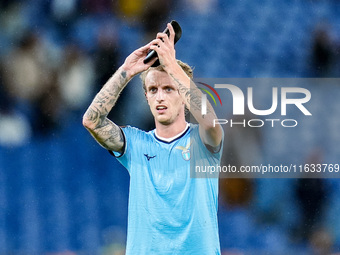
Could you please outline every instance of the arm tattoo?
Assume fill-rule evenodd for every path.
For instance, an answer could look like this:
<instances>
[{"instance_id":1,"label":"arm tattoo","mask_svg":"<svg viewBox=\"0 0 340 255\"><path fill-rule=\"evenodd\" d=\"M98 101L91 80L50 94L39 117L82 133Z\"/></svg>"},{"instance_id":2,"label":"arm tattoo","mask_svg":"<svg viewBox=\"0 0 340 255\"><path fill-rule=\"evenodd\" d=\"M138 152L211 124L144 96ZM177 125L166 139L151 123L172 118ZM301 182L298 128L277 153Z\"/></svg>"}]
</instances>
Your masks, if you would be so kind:
<instances>
[{"instance_id":1,"label":"arm tattoo","mask_svg":"<svg viewBox=\"0 0 340 255\"><path fill-rule=\"evenodd\" d=\"M122 144L124 141L123 134L122 136L121 131L119 127L108 119L105 119L101 125L102 126L100 126L93 130L95 138L97 139L97 141L107 149L113 149L115 148L111 145L118 144Z\"/></svg>"},{"instance_id":2,"label":"arm tattoo","mask_svg":"<svg viewBox=\"0 0 340 255\"><path fill-rule=\"evenodd\" d=\"M122 71L114 74L95 97L86 114L86 116L90 117L89 120L93 121L96 125L96 127L102 125L106 117L112 108L115 104L118 98L120 93L126 85L128 81L126 77L126 72Z\"/></svg>"},{"instance_id":3,"label":"arm tattoo","mask_svg":"<svg viewBox=\"0 0 340 255\"><path fill-rule=\"evenodd\" d=\"M108 113L110 112L112 108L115 104L121 92L124 88L128 82L127 75L125 71L117 71L107 82L96 96L87 110L84 117L88 122L92 123L91 128L91 132L98 142L106 148L111 149L113 148L115 144L123 142L123 138L119 127L114 123L107 118Z\"/></svg>"},{"instance_id":4,"label":"arm tattoo","mask_svg":"<svg viewBox=\"0 0 340 255\"><path fill-rule=\"evenodd\" d=\"M216 146L219 145L222 139L222 134L221 127L219 126L212 125L213 119L217 118L214 109L207 99L207 105L206 109L207 113L204 115L201 114L202 108L202 99L203 93L195 84L191 79L186 79L189 77L184 77L183 74L178 73L178 76L176 77L175 73L169 73L169 74L177 85L178 91L190 112L191 114L199 124L200 136L204 144L212 146Z\"/></svg>"},{"instance_id":5,"label":"arm tattoo","mask_svg":"<svg viewBox=\"0 0 340 255\"><path fill-rule=\"evenodd\" d=\"M186 100L187 106L190 110L201 111L202 105L202 92L195 86L191 86L194 88L189 88L187 87L181 82L171 74L170 73L171 76L177 84L178 86L179 93L183 95ZM210 107L207 107L207 114L211 113L211 111ZM194 82L192 81L190 80L190 82Z\"/></svg>"},{"instance_id":6,"label":"arm tattoo","mask_svg":"<svg viewBox=\"0 0 340 255\"><path fill-rule=\"evenodd\" d=\"M99 118L99 114L98 110L94 107L93 108L89 108L86 112L86 118L91 121L93 122Z\"/></svg>"}]
</instances>

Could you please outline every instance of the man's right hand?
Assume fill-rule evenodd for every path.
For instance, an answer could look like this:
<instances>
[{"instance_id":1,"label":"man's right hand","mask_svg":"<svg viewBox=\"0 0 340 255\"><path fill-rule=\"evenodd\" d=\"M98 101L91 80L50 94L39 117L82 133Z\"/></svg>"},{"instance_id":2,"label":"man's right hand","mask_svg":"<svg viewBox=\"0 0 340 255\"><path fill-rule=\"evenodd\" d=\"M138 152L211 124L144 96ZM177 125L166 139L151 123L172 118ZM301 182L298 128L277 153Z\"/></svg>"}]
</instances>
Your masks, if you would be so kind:
<instances>
[{"instance_id":1,"label":"man's right hand","mask_svg":"<svg viewBox=\"0 0 340 255\"><path fill-rule=\"evenodd\" d=\"M157 59L157 57L146 64L144 64L143 60L147 55L150 49L151 43L148 44L136 50L129 55L125 60L124 64L122 65L122 69L125 70L129 79L142 72L148 69Z\"/></svg>"},{"instance_id":2,"label":"man's right hand","mask_svg":"<svg viewBox=\"0 0 340 255\"><path fill-rule=\"evenodd\" d=\"M131 53L126 59L123 65L119 69L106 83L96 96L87 110L83 117L83 124L100 145L109 150L120 152L123 152L124 146L124 137L119 127L113 122L106 117L118 99L120 93L124 88L132 77L143 71L147 70L156 60L157 58L153 59L148 63L144 65L143 61L150 49L151 43L149 43Z\"/></svg>"}]
</instances>

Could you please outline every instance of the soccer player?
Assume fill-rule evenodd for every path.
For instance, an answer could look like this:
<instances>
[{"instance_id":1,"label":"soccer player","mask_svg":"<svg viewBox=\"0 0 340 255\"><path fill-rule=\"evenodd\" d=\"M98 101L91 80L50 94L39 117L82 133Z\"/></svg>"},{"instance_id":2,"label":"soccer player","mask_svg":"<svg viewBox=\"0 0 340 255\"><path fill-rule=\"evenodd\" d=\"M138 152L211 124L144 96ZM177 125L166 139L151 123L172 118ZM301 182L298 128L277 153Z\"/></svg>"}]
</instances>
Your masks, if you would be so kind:
<instances>
[{"instance_id":1,"label":"soccer player","mask_svg":"<svg viewBox=\"0 0 340 255\"><path fill-rule=\"evenodd\" d=\"M84 115L83 124L100 144L118 159L120 163L126 167L130 175L130 182L128 216L128 228L126 254L138 255L163 254L220 254L217 214L218 178L191 178L190 171L190 164L207 165L219 165L222 147L223 133L221 126L212 124L216 116L212 106L207 103L207 115L201 116L201 92L192 81L192 71L189 66L176 59L174 45L174 31L171 24L166 24L170 32L169 38L165 33L158 33L156 38L148 44L136 50L127 57L124 63L107 82L96 96ZM121 128L107 118L119 95L130 79L140 73L144 83L145 95L155 120L155 130L145 132L139 129L129 126ZM151 67L156 59L146 64L142 62L150 49L157 52L160 63L159 67ZM198 124L188 124L185 119L185 108L187 108L195 118Z\"/></svg>"}]
</instances>

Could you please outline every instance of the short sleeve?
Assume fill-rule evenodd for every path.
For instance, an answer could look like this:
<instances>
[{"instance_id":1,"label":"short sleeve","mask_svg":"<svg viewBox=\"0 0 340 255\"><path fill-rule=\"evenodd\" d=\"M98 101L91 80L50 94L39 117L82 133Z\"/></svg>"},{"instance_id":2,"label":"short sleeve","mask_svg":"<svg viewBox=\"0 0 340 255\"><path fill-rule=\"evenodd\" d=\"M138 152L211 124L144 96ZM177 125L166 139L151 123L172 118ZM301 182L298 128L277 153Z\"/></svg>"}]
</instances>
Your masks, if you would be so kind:
<instances>
[{"instance_id":1,"label":"short sleeve","mask_svg":"<svg viewBox=\"0 0 340 255\"><path fill-rule=\"evenodd\" d=\"M109 151L111 155L113 155L129 172L130 174L131 170L131 165L132 155L134 155L134 151L138 150L139 147L142 142L141 140L143 131L137 128L129 126L125 126L127 127L121 127L122 132L124 137L124 149L122 153L115 152L113 151Z\"/></svg>"}]
</instances>

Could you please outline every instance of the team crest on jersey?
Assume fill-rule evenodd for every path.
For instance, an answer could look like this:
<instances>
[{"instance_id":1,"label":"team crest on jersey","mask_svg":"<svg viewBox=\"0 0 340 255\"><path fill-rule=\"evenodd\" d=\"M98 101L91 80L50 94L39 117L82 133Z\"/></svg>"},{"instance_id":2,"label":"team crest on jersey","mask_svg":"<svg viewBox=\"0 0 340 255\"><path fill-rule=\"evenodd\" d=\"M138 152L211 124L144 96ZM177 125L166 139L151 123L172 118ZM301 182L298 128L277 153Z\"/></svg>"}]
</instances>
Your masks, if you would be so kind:
<instances>
[{"instance_id":1,"label":"team crest on jersey","mask_svg":"<svg viewBox=\"0 0 340 255\"><path fill-rule=\"evenodd\" d=\"M190 142L186 145L188 146L183 147L185 146L177 146L176 149L182 150L182 156L184 160L189 161L191 157L190 150L191 149L189 149L192 143L193 142Z\"/></svg>"}]
</instances>

